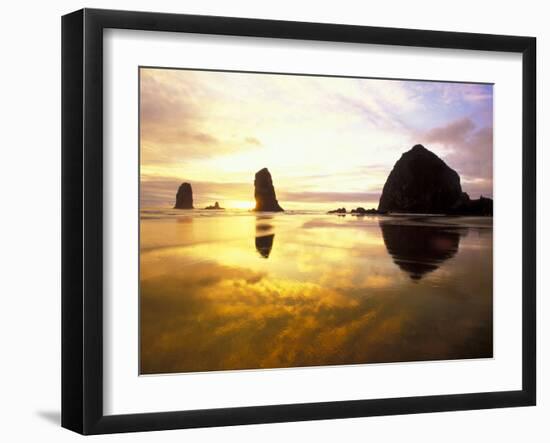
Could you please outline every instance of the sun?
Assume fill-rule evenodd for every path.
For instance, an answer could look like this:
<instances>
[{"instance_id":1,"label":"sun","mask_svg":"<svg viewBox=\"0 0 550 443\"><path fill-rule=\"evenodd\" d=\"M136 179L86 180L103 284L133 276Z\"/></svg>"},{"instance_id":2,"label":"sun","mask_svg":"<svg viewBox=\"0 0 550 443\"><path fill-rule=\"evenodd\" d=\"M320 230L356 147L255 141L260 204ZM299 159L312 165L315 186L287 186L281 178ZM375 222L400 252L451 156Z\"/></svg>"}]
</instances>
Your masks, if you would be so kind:
<instances>
[{"instance_id":1,"label":"sun","mask_svg":"<svg viewBox=\"0 0 550 443\"><path fill-rule=\"evenodd\" d=\"M253 201L237 200L232 200L227 202L227 206L231 208L238 209L253 209L255 206L255 202Z\"/></svg>"}]
</instances>

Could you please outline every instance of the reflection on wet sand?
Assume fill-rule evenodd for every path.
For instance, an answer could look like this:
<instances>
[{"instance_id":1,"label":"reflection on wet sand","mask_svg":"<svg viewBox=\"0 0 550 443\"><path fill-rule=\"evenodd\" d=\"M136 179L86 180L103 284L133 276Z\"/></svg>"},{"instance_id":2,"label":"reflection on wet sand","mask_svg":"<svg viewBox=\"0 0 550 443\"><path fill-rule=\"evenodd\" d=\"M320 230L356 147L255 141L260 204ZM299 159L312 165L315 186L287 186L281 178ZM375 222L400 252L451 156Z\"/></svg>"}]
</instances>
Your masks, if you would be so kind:
<instances>
[{"instance_id":1,"label":"reflection on wet sand","mask_svg":"<svg viewBox=\"0 0 550 443\"><path fill-rule=\"evenodd\" d=\"M492 227L475 224L459 233L452 227L462 227L462 221L457 219L441 228L429 224L433 231L399 230L380 222L380 218L340 218L321 215L280 215L267 219L247 214L233 215L203 215L199 212L192 223L178 223L171 214L163 218L143 219L141 228L140 341L141 374L350 364L492 357ZM398 267L393 260L416 263L417 267ZM251 245L251 236L256 238L255 246ZM407 220L392 223L407 225ZM411 274L423 277L412 280ZM276 232L277 244L272 248Z\"/></svg>"},{"instance_id":2,"label":"reflection on wet sand","mask_svg":"<svg viewBox=\"0 0 550 443\"><path fill-rule=\"evenodd\" d=\"M268 258L271 252L275 235L271 234L272 235L255 236L255 245L257 250L262 257Z\"/></svg>"},{"instance_id":3,"label":"reflection on wet sand","mask_svg":"<svg viewBox=\"0 0 550 443\"><path fill-rule=\"evenodd\" d=\"M381 221L380 226L385 245L396 264L404 271L408 273L413 280L420 280L424 275L437 269L445 261L451 258L458 252L461 232L460 228L444 226L439 226L404 224L394 221Z\"/></svg>"},{"instance_id":4,"label":"reflection on wet sand","mask_svg":"<svg viewBox=\"0 0 550 443\"><path fill-rule=\"evenodd\" d=\"M256 216L256 228L255 245L256 249L260 255L264 258L269 258L273 245L275 234L269 232L273 232L274 228L272 224L264 222L264 220L273 218L269 216Z\"/></svg>"}]
</instances>

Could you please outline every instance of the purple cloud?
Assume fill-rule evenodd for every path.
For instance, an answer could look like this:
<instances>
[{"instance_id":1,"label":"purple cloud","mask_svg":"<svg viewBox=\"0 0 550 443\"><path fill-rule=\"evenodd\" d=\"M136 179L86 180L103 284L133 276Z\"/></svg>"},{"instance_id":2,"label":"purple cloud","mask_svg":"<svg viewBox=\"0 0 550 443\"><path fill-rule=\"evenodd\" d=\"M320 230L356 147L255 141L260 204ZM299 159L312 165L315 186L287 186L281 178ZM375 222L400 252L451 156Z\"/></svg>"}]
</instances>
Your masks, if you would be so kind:
<instances>
[{"instance_id":1,"label":"purple cloud","mask_svg":"<svg viewBox=\"0 0 550 443\"><path fill-rule=\"evenodd\" d=\"M427 144L434 143L441 144L447 149L443 157L448 164L460 174L464 190L476 197L480 194L487 196L492 196L493 158L493 127L484 127L478 128L470 118L460 118L444 126L433 128L426 132L423 139Z\"/></svg>"},{"instance_id":2,"label":"purple cloud","mask_svg":"<svg viewBox=\"0 0 550 443\"><path fill-rule=\"evenodd\" d=\"M380 197L380 192L283 192L285 191L279 193L279 199L282 200L306 202L328 203L333 202L370 202L377 201Z\"/></svg>"}]
</instances>

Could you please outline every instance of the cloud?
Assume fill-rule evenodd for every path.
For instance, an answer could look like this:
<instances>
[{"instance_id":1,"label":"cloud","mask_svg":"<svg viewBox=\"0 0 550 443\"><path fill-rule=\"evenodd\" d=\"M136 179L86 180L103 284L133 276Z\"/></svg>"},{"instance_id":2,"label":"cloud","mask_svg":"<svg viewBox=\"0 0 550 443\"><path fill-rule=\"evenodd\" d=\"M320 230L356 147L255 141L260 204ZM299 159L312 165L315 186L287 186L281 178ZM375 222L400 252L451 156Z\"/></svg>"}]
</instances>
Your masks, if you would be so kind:
<instances>
[{"instance_id":1,"label":"cloud","mask_svg":"<svg viewBox=\"0 0 550 443\"><path fill-rule=\"evenodd\" d=\"M175 76L170 71L149 69L142 69L140 72L140 116L142 122L151 123L161 123L167 120L174 121L192 118L196 115L198 108L194 103L193 90L195 89L187 82L183 76Z\"/></svg>"},{"instance_id":2,"label":"cloud","mask_svg":"<svg viewBox=\"0 0 550 443\"><path fill-rule=\"evenodd\" d=\"M457 143L463 143L471 132L475 129L475 125L470 118L462 118L441 127L437 127L430 130L426 133L425 138L426 142L432 142L441 143L447 145L453 145Z\"/></svg>"},{"instance_id":3,"label":"cloud","mask_svg":"<svg viewBox=\"0 0 550 443\"><path fill-rule=\"evenodd\" d=\"M342 91L337 95L340 105L345 109L354 113L358 113L366 123L374 128L394 131L407 130L409 126L406 121L406 115L419 110L424 106L421 99L414 90L408 88L406 82L390 80L370 79L357 80L359 87L354 91Z\"/></svg>"},{"instance_id":4,"label":"cloud","mask_svg":"<svg viewBox=\"0 0 550 443\"><path fill-rule=\"evenodd\" d=\"M278 195L285 202L285 195L315 204L325 202L333 194L337 201L347 202L355 192L361 200L374 201L368 193L381 190L389 171L402 152L417 143L425 143L460 173L465 184L488 183L492 175L492 86L455 83L278 75L166 69L141 69L141 106L140 133L141 171L145 181L154 176L170 179L184 177L210 183L245 183L261 167L267 166L274 175ZM157 190L155 200L173 196L165 189ZM242 198L251 199L249 191Z\"/></svg>"},{"instance_id":5,"label":"cloud","mask_svg":"<svg viewBox=\"0 0 550 443\"><path fill-rule=\"evenodd\" d=\"M184 163L194 158L204 158L232 153L261 146L259 139L250 136L243 139L239 137L229 137L225 134L220 135L213 132L214 128L208 122L209 113L207 104L212 104L215 100L213 93L202 83L195 80L195 72L154 69L142 69L140 77L140 135L142 162L148 164L163 164Z\"/></svg>"},{"instance_id":6,"label":"cloud","mask_svg":"<svg viewBox=\"0 0 550 443\"><path fill-rule=\"evenodd\" d=\"M479 128L470 118L460 118L446 125L430 129L423 137L423 141L428 144L439 144L445 148L444 160L454 169L458 172L461 177L464 190L475 197L479 194L492 197L493 157L493 128L487 126Z\"/></svg>"},{"instance_id":7,"label":"cloud","mask_svg":"<svg viewBox=\"0 0 550 443\"><path fill-rule=\"evenodd\" d=\"M449 105L458 105L464 102L479 102L486 101L491 105L493 96L492 85L488 84L460 83L428 81L424 82L410 82L409 87L417 93L419 97L428 98Z\"/></svg>"},{"instance_id":8,"label":"cloud","mask_svg":"<svg viewBox=\"0 0 550 443\"><path fill-rule=\"evenodd\" d=\"M290 192L280 192L278 197L282 200L298 201L303 202L316 202L320 203L329 202L369 202L378 201L380 194L379 192L302 192Z\"/></svg>"},{"instance_id":9,"label":"cloud","mask_svg":"<svg viewBox=\"0 0 550 443\"><path fill-rule=\"evenodd\" d=\"M254 195L254 189L253 180L249 183L239 182L215 182L190 180L186 178L176 179L170 179L150 177L144 177L141 181L140 196L141 194L141 207L162 206L172 206L175 201L176 192L180 184L184 182L190 182L192 186L194 201L199 206L215 200L223 201L232 200L246 200L253 201ZM296 192L277 189L277 196L280 202L325 203L338 203L378 202L381 192Z\"/></svg>"},{"instance_id":10,"label":"cloud","mask_svg":"<svg viewBox=\"0 0 550 443\"><path fill-rule=\"evenodd\" d=\"M265 272L265 260L257 257L254 242L255 229L244 231L240 241L213 242L210 233L203 244L191 242L197 237L194 222L178 224L177 246L187 247L150 249L141 255L140 296L141 316L140 321L141 373L151 373L324 365L457 358L487 357L492 355L492 278L451 279L446 291L435 295L423 285L413 284L405 273L396 268L383 242L372 242L372 230L353 221L354 228L325 224L276 234L269 272ZM476 270L481 276L490 276L491 262L477 250L465 248L453 260L454 266L466 273Z\"/></svg>"},{"instance_id":11,"label":"cloud","mask_svg":"<svg viewBox=\"0 0 550 443\"><path fill-rule=\"evenodd\" d=\"M142 177L140 184L140 203L142 207L159 206L173 206L177 190L180 184L184 182L190 182L193 190L193 197L195 204L200 205L217 200L244 199L253 200L254 187L253 182L249 183L229 182L216 182L198 181L190 180L184 177L180 179L173 178L169 179L164 178Z\"/></svg>"},{"instance_id":12,"label":"cloud","mask_svg":"<svg viewBox=\"0 0 550 443\"><path fill-rule=\"evenodd\" d=\"M247 137L244 139L245 143L256 146L262 146L262 144L260 140L258 138L254 137Z\"/></svg>"},{"instance_id":13,"label":"cloud","mask_svg":"<svg viewBox=\"0 0 550 443\"><path fill-rule=\"evenodd\" d=\"M484 179L462 180L462 187L467 191L471 198L477 198L480 196L488 197L492 197L493 193L493 178L487 178Z\"/></svg>"}]
</instances>

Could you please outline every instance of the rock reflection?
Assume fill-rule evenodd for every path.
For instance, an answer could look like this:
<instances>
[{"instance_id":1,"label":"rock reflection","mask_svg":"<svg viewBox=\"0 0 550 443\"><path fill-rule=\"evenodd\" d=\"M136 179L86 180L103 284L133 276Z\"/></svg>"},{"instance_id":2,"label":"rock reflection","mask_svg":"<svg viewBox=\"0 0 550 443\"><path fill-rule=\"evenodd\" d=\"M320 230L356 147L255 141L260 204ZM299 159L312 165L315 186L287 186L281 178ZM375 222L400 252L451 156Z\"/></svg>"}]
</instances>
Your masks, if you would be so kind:
<instances>
[{"instance_id":1,"label":"rock reflection","mask_svg":"<svg viewBox=\"0 0 550 443\"><path fill-rule=\"evenodd\" d=\"M418 217L337 218L321 214L290 214L270 216L263 214L218 215L206 217L196 213L192 223L179 222L171 213L165 220L142 219L141 231L140 282L140 374L160 374L184 372L233 370L460 359L493 357L492 225L459 218L422 220ZM437 273L418 282L393 261L407 259L433 267L448 259ZM421 276L430 271L415 269L415 275ZM406 225L400 229L391 224ZM278 242L273 249L275 234Z\"/></svg>"},{"instance_id":2,"label":"rock reflection","mask_svg":"<svg viewBox=\"0 0 550 443\"><path fill-rule=\"evenodd\" d=\"M264 221L272 218L268 216L256 216L256 229L255 246L260 256L267 259L269 256L273 247L273 245L275 234L273 233L274 227L273 225Z\"/></svg>"},{"instance_id":3,"label":"rock reflection","mask_svg":"<svg viewBox=\"0 0 550 443\"><path fill-rule=\"evenodd\" d=\"M409 274L410 278L417 281L421 279L427 274L439 268L443 262L451 258L458 252L461 233L459 229L446 226L395 224L391 222L380 222L380 227L385 245L394 262L404 271Z\"/></svg>"},{"instance_id":4,"label":"rock reflection","mask_svg":"<svg viewBox=\"0 0 550 443\"><path fill-rule=\"evenodd\" d=\"M257 236L255 239L255 245L257 250L262 257L268 258L271 252L273 246L274 234L263 236Z\"/></svg>"}]
</instances>

